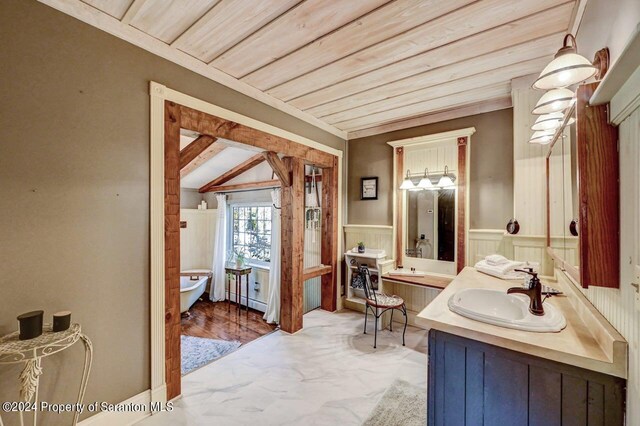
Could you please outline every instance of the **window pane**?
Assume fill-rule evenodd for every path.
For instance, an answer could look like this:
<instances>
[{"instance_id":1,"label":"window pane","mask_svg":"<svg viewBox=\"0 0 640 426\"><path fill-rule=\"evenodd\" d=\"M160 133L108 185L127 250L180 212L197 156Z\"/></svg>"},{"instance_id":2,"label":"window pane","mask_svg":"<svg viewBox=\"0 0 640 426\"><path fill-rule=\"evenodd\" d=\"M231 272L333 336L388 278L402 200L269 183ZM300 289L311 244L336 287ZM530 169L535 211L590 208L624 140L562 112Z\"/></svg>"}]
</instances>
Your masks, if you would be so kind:
<instances>
[{"instance_id":1,"label":"window pane","mask_svg":"<svg viewBox=\"0 0 640 426\"><path fill-rule=\"evenodd\" d=\"M268 262L270 261L271 231L271 213L272 211L270 206L240 206L232 208L232 225L231 223L233 251L237 253L243 253L247 259L258 260Z\"/></svg>"}]
</instances>

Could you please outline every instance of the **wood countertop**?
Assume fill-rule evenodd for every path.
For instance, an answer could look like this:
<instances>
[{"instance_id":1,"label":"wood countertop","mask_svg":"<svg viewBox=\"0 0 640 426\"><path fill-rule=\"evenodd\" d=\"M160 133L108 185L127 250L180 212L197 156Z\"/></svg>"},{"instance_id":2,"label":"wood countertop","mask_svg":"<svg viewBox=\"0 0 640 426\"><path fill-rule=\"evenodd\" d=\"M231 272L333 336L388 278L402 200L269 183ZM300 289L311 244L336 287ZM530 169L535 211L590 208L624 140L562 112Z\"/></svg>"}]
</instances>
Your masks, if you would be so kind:
<instances>
[{"instance_id":1,"label":"wood countertop","mask_svg":"<svg viewBox=\"0 0 640 426\"><path fill-rule=\"evenodd\" d=\"M468 266L424 309L416 316L416 323L428 329L434 329L512 350L622 378L627 378L627 342L589 302L573 284L562 277L553 282L541 280L546 284L563 291L564 295L551 297L544 303L553 305L563 313L567 322L566 328L557 333L538 333L500 327L473 320L451 312L448 307L448 300L457 291L468 288L506 289L519 285L520 281L506 281L483 274Z\"/></svg>"},{"instance_id":2,"label":"wood countertop","mask_svg":"<svg viewBox=\"0 0 640 426\"><path fill-rule=\"evenodd\" d=\"M438 289L444 289L452 282L453 278L441 275L427 275L421 276L399 275L391 275L387 273L382 275L382 279L388 281L402 283L424 287L428 287Z\"/></svg>"}]
</instances>

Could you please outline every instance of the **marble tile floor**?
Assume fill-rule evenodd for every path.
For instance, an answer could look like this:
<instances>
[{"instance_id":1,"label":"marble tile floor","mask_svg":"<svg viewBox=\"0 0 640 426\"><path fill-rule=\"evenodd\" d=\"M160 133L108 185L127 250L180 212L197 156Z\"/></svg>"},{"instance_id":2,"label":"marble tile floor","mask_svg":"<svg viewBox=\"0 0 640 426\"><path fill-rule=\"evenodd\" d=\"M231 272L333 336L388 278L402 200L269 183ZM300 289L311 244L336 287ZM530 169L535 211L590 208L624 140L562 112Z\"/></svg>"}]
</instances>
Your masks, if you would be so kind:
<instances>
[{"instance_id":1,"label":"marble tile floor","mask_svg":"<svg viewBox=\"0 0 640 426\"><path fill-rule=\"evenodd\" d=\"M392 334L388 329L378 333L378 349L373 349L373 334L362 334L364 315L351 311L332 313L316 310L304 315L304 330L292 335L277 331L252 342L229 355L184 377L182 383L183 397L176 401L174 411L156 414L137 424L144 426L196 425L361 425L386 390L397 377L424 388L426 397L426 369L427 331L408 326L406 336L406 347L402 347L401 340L402 326L395 327ZM368 322L368 333L373 333L373 326Z\"/></svg>"}]
</instances>

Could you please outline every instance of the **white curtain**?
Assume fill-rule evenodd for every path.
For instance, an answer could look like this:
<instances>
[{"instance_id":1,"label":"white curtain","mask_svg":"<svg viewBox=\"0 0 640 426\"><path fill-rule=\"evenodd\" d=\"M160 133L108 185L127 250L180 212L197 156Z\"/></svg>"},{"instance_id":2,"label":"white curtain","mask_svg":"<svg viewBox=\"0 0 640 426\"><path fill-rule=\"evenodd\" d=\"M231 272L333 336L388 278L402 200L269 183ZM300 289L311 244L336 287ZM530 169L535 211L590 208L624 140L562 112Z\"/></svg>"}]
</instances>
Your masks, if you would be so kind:
<instances>
[{"instance_id":1,"label":"white curtain","mask_svg":"<svg viewBox=\"0 0 640 426\"><path fill-rule=\"evenodd\" d=\"M212 265L213 276L212 277L212 290L210 293L210 299L215 302L225 300L226 296L225 287L225 268L227 247L227 202L225 194L216 194L217 203L218 219L216 225L216 231Z\"/></svg>"},{"instance_id":2,"label":"white curtain","mask_svg":"<svg viewBox=\"0 0 640 426\"><path fill-rule=\"evenodd\" d=\"M280 311L280 292L281 270L281 209L281 189L277 188L271 191L272 203L279 208L272 207L271 247L269 285L269 291L267 299L267 307L263 318L269 323L279 323Z\"/></svg>"}]
</instances>

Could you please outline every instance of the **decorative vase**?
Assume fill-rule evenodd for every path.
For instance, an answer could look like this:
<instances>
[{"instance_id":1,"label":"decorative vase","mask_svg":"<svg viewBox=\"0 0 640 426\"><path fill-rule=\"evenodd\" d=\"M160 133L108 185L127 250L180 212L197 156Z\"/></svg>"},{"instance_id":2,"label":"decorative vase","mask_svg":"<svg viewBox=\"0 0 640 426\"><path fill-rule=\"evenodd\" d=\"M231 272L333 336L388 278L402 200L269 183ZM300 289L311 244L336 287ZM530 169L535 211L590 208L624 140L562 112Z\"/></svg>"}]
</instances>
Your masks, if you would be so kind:
<instances>
[{"instance_id":1,"label":"decorative vase","mask_svg":"<svg viewBox=\"0 0 640 426\"><path fill-rule=\"evenodd\" d=\"M363 245L358 245L358 253L365 253L365 246Z\"/></svg>"},{"instance_id":2,"label":"decorative vase","mask_svg":"<svg viewBox=\"0 0 640 426\"><path fill-rule=\"evenodd\" d=\"M235 263L236 267L236 269L241 269L243 265L243 261L239 259L236 259Z\"/></svg>"}]
</instances>

